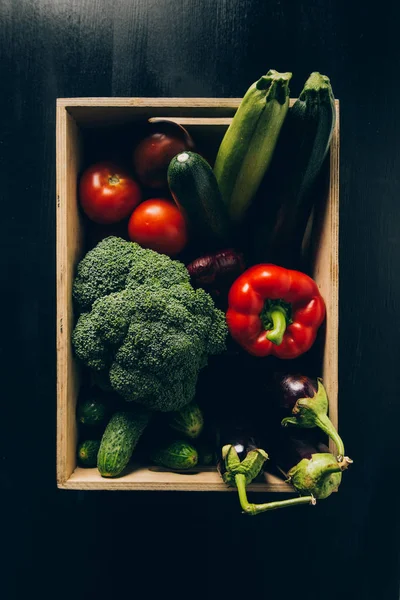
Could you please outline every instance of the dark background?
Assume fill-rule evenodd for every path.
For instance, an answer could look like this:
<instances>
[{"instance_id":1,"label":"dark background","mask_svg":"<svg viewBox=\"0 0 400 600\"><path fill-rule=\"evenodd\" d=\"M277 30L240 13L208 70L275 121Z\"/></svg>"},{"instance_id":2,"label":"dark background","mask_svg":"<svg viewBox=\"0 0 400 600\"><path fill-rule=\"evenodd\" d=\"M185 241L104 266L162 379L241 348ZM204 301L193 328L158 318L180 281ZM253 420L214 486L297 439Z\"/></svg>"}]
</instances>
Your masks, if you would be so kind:
<instances>
[{"instance_id":1,"label":"dark background","mask_svg":"<svg viewBox=\"0 0 400 600\"><path fill-rule=\"evenodd\" d=\"M0 582L3 600L35 595L41 598L71 598L128 597L225 598L229 597L346 599L351 598L394 600L398 598L398 498L395 494L398 470L400 255L400 88L398 36L399 3L322 0L286 2L273 0L0 0L0 160L2 324L1 328L2 404L1 428L2 572ZM141 493L92 493L57 491L55 476L55 97L86 96L241 96L249 85L270 68L293 71L292 95L297 95L310 71L318 70L330 76L335 95L341 102L340 227L340 430L355 463L344 480L339 493L312 509L264 514L253 519L241 515L235 494Z\"/></svg>"}]
</instances>

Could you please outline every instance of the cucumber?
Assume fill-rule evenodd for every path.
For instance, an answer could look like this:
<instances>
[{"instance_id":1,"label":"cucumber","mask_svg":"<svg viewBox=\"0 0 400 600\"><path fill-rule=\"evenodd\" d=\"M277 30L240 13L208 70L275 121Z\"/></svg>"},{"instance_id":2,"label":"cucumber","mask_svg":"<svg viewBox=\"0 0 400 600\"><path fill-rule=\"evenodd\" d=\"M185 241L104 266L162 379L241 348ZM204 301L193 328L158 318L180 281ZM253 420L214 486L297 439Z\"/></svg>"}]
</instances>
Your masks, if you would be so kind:
<instances>
[{"instance_id":1,"label":"cucumber","mask_svg":"<svg viewBox=\"0 0 400 600\"><path fill-rule=\"evenodd\" d=\"M273 262L288 268L300 269L304 268L301 262L302 245L316 196L314 189L317 178L320 173L329 150L336 118L335 102L329 78L315 71L309 76L299 97L289 111L277 145L274 157L254 203L254 212L251 220L252 258L255 262Z\"/></svg>"},{"instance_id":2,"label":"cucumber","mask_svg":"<svg viewBox=\"0 0 400 600\"><path fill-rule=\"evenodd\" d=\"M204 422L203 414L199 406L194 401L180 410L171 414L169 426L186 436L193 439L198 437L203 430Z\"/></svg>"},{"instance_id":3,"label":"cucumber","mask_svg":"<svg viewBox=\"0 0 400 600\"><path fill-rule=\"evenodd\" d=\"M170 190L175 202L186 217L190 229L193 237L209 246L219 246L228 244L230 236L230 224L227 210L224 204L212 169L208 162L197 153L186 151L174 157L170 163L168 170L168 182Z\"/></svg>"},{"instance_id":4,"label":"cucumber","mask_svg":"<svg viewBox=\"0 0 400 600\"><path fill-rule=\"evenodd\" d=\"M271 69L248 89L220 145L214 167L214 172L224 201L227 207L230 218L238 224L242 221L269 165L284 121L289 107L289 83L292 73L280 73Z\"/></svg>"},{"instance_id":5,"label":"cucumber","mask_svg":"<svg viewBox=\"0 0 400 600\"><path fill-rule=\"evenodd\" d=\"M83 401L78 405L77 414L78 422L81 424L91 426L96 426L105 425L109 416L110 409L109 402L102 398L99 397L95 398L90 398Z\"/></svg>"},{"instance_id":6,"label":"cucumber","mask_svg":"<svg viewBox=\"0 0 400 600\"><path fill-rule=\"evenodd\" d=\"M198 464L206 466L216 464L217 460L216 459L216 454L213 447L211 443L203 442L197 444L198 458Z\"/></svg>"},{"instance_id":7,"label":"cucumber","mask_svg":"<svg viewBox=\"0 0 400 600\"><path fill-rule=\"evenodd\" d=\"M89 439L91 440L86 440L79 444L77 453L80 466L89 467L95 467L97 463L97 457L100 446L100 440L93 440Z\"/></svg>"},{"instance_id":8,"label":"cucumber","mask_svg":"<svg viewBox=\"0 0 400 600\"><path fill-rule=\"evenodd\" d=\"M175 470L185 470L196 466L198 459L198 454L196 449L190 444L185 441L177 440L158 449L152 454L152 461L159 466Z\"/></svg>"},{"instance_id":9,"label":"cucumber","mask_svg":"<svg viewBox=\"0 0 400 600\"><path fill-rule=\"evenodd\" d=\"M134 449L138 441L149 421L150 417L150 413L139 408L135 408L128 411L117 411L111 418L102 437L97 459L97 466L100 473L103 477L114 477L119 475L126 466L131 458Z\"/></svg>"}]
</instances>

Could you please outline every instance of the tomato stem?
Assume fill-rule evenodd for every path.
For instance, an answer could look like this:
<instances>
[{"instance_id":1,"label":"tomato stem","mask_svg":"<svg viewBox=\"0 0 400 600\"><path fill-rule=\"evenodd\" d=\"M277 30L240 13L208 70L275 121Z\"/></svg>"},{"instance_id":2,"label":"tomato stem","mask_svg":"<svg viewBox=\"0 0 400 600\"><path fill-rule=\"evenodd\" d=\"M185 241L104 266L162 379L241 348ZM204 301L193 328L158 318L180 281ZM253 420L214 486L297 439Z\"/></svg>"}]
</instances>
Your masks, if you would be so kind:
<instances>
[{"instance_id":1,"label":"tomato stem","mask_svg":"<svg viewBox=\"0 0 400 600\"><path fill-rule=\"evenodd\" d=\"M115 174L109 177L109 184L112 185L117 185L120 181L119 176Z\"/></svg>"}]
</instances>

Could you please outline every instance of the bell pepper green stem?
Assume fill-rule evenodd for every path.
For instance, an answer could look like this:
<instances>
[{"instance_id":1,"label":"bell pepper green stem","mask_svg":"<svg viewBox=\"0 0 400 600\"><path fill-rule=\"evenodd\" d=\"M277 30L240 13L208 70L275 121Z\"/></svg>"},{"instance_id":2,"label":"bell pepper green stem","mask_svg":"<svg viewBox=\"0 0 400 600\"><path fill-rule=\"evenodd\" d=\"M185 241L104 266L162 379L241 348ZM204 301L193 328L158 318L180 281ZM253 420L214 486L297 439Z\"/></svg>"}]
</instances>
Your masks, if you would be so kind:
<instances>
[{"instance_id":1,"label":"bell pepper green stem","mask_svg":"<svg viewBox=\"0 0 400 600\"><path fill-rule=\"evenodd\" d=\"M337 457L338 461L342 460L344 456L345 452L344 444L336 429L327 415L319 413L315 415L315 424L335 443L337 451Z\"/></svg>"},{"instance_id":2,"label":"bell pepper green stem","mask_svg":"<svg viewBox=\"0 0 400 600\"><path fill-rule=\"evenodd\" d=\"M236 486L238 490L241 507L244 513L248 514L253 516L266 511L289 507L298 505L307 504L316 505L316 500L312 495L308 496L304 496L282 501L278 501L260 504L253 504L248 502L246 490L246 479L244 474L235 474L235 480Z\"/></svg>"},{"instance_id":3,"label":"bell pepper green stem","mask_svg":"<svg viewBox=\"0 0 400 600\"><path fill-rule=\"evenodd\" d=\"M266 335L267 339L276 345L281 345L287 324L286 313L285 309L279 306L275 306L273 310L270 313L270 318L272 322L273 327Z\"/></svg>"}]
</instances>

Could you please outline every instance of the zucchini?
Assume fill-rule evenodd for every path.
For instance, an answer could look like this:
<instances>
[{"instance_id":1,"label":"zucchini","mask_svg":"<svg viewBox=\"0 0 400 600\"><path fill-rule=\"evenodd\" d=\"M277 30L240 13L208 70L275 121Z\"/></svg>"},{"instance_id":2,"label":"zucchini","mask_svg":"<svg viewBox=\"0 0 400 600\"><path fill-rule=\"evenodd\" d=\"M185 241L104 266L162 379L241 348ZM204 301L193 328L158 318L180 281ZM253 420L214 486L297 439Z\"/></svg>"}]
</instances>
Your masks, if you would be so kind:
<instances>
[{"instance_id":1,"label":"zucchini","mask_svg":"<svg viewBox=\"0 0 400 600\"><path fill-rule=\"evenodd\" d=\"M248 89L220 145L214 167L214 171L222 196L232 220L236 222L242 221L268 167L270 163L278 137L289 107L289 83L292 73L280 73L271 69Z\"/></svg>"},{"instance_id":2,"label":"zucchini","mask_svg":"<svg viewBox=\"0 0 400 600\"><path fill-rule=\"evenodd\" d=\"M196 466L198 459L198 454L196 449L190 444L185 441L178 440L161 447L156 450L152 455L153 462L159 466L175 470L186 470Z\"/></svg>"},{"instance_id":3,"label":"zucchini","mask_svg":"<svg viewBox=\"0 0 400 600\"><path fill-rule=\"evenodd\" d=\"M126 466L131 458L134 449L138 441L149 421L150 417L150 413L140 408L136 408L128 411L117 411L111 418L102 437L97 459L97 466L100 473L103 477L114 477L119 475Z\"/></svg>"},{"instance_id":4,"label":"zucchini","mask_svg":"<svg viewBox=\"0 0 400 600\"><path fill-rule=\"evenodd\" d=\"M86 467L95 467L97 463L97 457L100 446L100 440L94 440L90 439L84 441L79 444L77 453L78 455L78 461L81 466Z\"/></svg>"},{"instance_id":5,"label":"zucchini","mask_svg":"<svg viewBox=\"0 0 400 600\"><path fill-rule=\"evenodd\" d=\"M319 73L315 72L310 75L299 97L290 110L281 132L274 157L256 200L250 226L253 243L252 259L256 262L273 262L289 268L304 268L299 260L303 241L314 203L317 196L314 191L318 176L321 171L330 146L336 117L335 102L329 78Z\"/></svg>"},{"instance_id":6,"label":"zucchini","mask_svg":"<svg viewBox=\"0 0 400 600\"><path fill-rule=\"evenodd\" d=\"M193 237L209 246L227 245L230 235L230 224L227 210L223 202L214 173L208 162L197 153L186 151L174 157L170 163L168 170L168 182L170 190L176 204L185 215Z\"/></svg>"},{"instance_id":7,"label":"zucchini","mask_svg":"<svg viewBox=\"0 0 400 600\"><path fill-rule=\"evenodd\" d=\"M204 419L202 411L196 403L194 402L184 407L179 411L172 413L170 418L169 425L172 428L178 431L189 438L197 438L203 430L204 423Z\"/></svg>"},{"instance_id":8,"label":"zucchini","mask_svg":"<svg viewBox=\"0 0 400 600\"><path fill-rule=\"evenodd\" d=\"M98 426L105 425L109 416L110 409L109 402L102 398L96 397L98 398L91 398L83 400L78 406L77 413L78 422L81 424L91 426Z\"/></svg>"}]
</instances>

